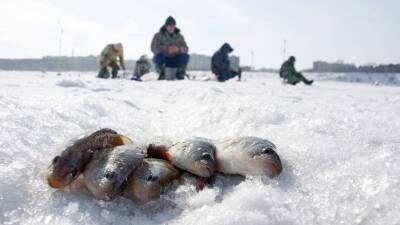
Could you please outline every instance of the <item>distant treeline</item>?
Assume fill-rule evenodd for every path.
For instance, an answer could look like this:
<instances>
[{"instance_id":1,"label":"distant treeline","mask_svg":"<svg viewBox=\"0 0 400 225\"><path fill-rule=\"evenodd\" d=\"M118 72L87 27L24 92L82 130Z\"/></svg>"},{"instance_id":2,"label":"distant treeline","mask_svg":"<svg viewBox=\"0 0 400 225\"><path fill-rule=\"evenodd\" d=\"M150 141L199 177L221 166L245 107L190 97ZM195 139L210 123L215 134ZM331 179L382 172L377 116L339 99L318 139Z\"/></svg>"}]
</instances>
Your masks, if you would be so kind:
<instances>
[{"instance_id":1,"label":"distant treeline","mask_svg":"<svg viewBox=\"0 0 400 225\"><path fill-rule=\"evenodd\" d=\"M98 70L99 64L99 58L95 56L75 57L57 57L48 56L38 59L0 59L0 70L15 70L38 71L56 71L60 70L65 71L94 71ZM126 65L128 69L132 69L134 64L134 60L127 60Z\"/></svg>"},{"instance_id":2,"label":"distant treeline","mask_svg":"<svg viewBox=\"0 0 400 225\"><path fill-rule=\"evenodd\" d=\"M31 71L97 71L99 67L99 57L91 55L92 56L61 57L47 56L42 58L32 59L0 59L0 70ZM211 58L210 56L195 54L191 54L191 55L188 67L189 70L210 70L211 62ZM238 68L240 64L240 60L239 57L233 56L231 58L231 66L234 68ZM125 64L128 70L132 71L134 67L135 61L133 60L125 60Z\"/></svg>"},{"instance_id":3,"label":"distant treeline","mask_svg":"<svg viewBox=\"0 0 400 225\"><path fill-rule=\"evenodd\" d=\"M322 61L317 61L313 63L313 69L309 70L309 72L331 72L342 73L353 72L374 73L400 73L400 64L375 65L359 66L357 66L353 64L347 64L339 62L337 63L330 63Z\"/></svg>"}]
</instances>

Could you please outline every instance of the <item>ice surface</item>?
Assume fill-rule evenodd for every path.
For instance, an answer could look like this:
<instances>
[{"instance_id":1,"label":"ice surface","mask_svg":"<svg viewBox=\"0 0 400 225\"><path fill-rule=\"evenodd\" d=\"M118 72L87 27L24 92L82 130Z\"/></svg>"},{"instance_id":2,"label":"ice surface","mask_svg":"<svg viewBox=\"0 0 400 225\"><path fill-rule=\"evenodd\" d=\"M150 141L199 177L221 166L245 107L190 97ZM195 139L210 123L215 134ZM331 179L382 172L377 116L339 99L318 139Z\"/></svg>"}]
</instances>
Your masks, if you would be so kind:
<instances>
[{"instance_id":1,"label":"ice surface","mask_svg":"<svg viewBox=\"0 0 400 225\"><path fill-rule=\"evenodd\" d=\"M299 85L294 87L282 84L277 75L259 74L244 74L245 83L230 81L225 83L192 81L162 82L135 82L124 80L102 80L94 78L95 74L69 73L57 77L54 73L16 72L1 71L0 79L0 224L233 224L400 224L400 198L400 89L396 87L328 81L319 81L310 87ZM106 202L95 200L87 194L53 190L44 183L44 175L50 161L66 141L82 134L103 127L109 127L115 129L137 141L146 141L158 136L176 140L194 136L218 139L241 135L252 135L267 138L276 144L284 166L284 172L276 179L247 178L243 181L232 178L217 177L215 186L198 193L188 186L182 186L158 201L145 206L137 206L127 199L120 198L112 202ZM198 76L208 75L199 71Z\"/></svg>"}]
</instances>

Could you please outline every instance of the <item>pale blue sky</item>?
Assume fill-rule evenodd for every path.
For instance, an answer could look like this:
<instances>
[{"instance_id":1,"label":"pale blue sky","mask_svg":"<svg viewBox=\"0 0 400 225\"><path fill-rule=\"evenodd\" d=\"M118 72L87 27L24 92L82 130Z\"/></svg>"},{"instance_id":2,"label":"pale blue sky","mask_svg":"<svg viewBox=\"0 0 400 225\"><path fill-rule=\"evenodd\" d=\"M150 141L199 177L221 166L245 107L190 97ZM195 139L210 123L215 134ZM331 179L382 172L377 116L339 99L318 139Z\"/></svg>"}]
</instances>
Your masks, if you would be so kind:
<instances>
[{"instance_id":1,"label":"pale blue sky","mask_svg":"<svg viewBox=\"0 0 400 225\"><path fill-rule=\"evenodd\" d=\"M240 56L243 64L251 64L250 50L254 49L255 67L279 67L283 58L283 40L287 39L287 54L297 55L299 68L310 68L314 60L324 60L331 61L342 60L359 64L374 62L383 63L400 63L400 1L396 0L244 0L203 0L199 1L181 0L140 0L115 0L111 1L93 0L2 0L0 4L0 58L40 57L44 55L58 55L58 20L60 20L64 28L62 51L64 55L71 55L73 50L76 55L98 54L107 43L122 42L125 46L127 58L137 58L144 53L151 55L149 47L151 39L161 26L168 15L174 15L188 43L191 52L211 55L225 41L231 43L236 50L235 54Z\"/></svg>"}]
</instances>

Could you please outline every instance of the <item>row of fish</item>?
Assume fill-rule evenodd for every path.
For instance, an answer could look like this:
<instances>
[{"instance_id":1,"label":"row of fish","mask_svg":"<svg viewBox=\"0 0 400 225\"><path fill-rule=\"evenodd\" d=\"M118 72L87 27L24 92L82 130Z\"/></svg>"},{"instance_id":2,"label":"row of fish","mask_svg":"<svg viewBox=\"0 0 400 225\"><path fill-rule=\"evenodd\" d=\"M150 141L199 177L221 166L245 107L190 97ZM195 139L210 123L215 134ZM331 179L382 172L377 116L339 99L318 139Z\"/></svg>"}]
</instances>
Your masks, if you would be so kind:
<instances>
[{"instance_id":1,"label":"row of fish","mask_svg":"<svg viewBox=\"0 0 400 225\"><path fill-rule=\"evenodd\" d=\"M194 184L199 191L206 185L207 179L218 173L230 175L253 176L265 176L274 177L280 174L282 170L282 165L274 144L267 140L255 137L241 137L223 141L216 141L200 138L185 140L174 144L156 143L145 145L140 145L111 129L102 129L75 141L57 156L52 161L47 178L48 183L52 188L62 189L70 185L79 177L83 180L84 185L97 199L110 200L121 194L137 202L143 203L160 198L163 188L173 181Z\"/></svg>"}]
</instances>

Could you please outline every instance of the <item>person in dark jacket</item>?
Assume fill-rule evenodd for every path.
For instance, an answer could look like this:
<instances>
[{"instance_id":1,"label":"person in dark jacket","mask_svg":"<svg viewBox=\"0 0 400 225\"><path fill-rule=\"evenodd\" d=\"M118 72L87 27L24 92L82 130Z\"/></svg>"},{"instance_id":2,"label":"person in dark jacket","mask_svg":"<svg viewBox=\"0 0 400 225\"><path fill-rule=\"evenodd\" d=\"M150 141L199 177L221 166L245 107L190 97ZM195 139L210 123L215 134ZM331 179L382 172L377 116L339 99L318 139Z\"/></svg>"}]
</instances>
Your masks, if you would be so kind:
<instances>
[{"instance_id":1,"label":"person in dark jacket","mask_svg":"<svg viewBox=\"0 0 400 225\"><path fill-rule=\"evenodd\" d=\"M281 68L279 72L280 77L283 78L286 83L290 84L295 85L301 81L307 85L311 85L313 82L313 80L309 80L304 77L301 73L297 72L294 65L296 60L294 56L290 56L290 58L282 64Z\"/></svg>"},{"instance_id":2,"label":"person in dark jacket","mask_svg":"<svg viewBox=\"0 0 400 225\"><path fill-rule=\"evenodd\" d=\"M240 82L241 78L241 70L237 71L232 70L230 63L229 54L233 52L234 49L227 43L226 43L222 45L222 46L212 57L211 69L213 73L217 76L218 81L223 82L230 79L236 77L237 75Z\"/></svg>"},{"instance_id":3,"label":"person in dark jacket","mask_svg":"<svg viewBox=\"0 0 400 225\"><path fill-rule=\"evenodd\" d=\"M176 79L184 79L186 73L186 69L189 59L188 51L188 47L184 38L180 31L176 26L176 22L174 18L170 16L166 20L165 24L160 28L160 30L154 37L151 44L151 49L154 54L153 62L156 64L156 71L160 74L159 81L165 79L165 68L176 68Z\"/></svg>"}]
</instances>

